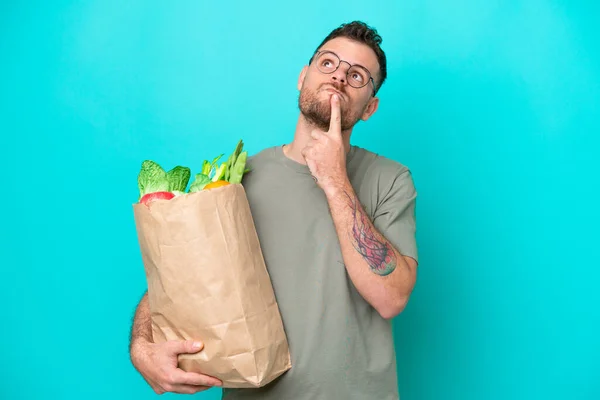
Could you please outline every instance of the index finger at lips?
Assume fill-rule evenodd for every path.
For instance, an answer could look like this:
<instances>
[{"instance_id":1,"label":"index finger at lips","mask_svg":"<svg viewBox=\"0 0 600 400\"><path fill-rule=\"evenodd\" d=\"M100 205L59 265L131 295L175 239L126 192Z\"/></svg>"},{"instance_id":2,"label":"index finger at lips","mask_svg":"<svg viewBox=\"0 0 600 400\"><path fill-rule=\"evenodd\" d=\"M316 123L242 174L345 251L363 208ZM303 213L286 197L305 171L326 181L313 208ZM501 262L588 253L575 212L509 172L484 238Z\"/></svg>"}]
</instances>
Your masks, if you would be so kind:
<instances>
[{"instance_id":1,"label":"index finger at lips","mask_svg":"<svg viewBox=\"0 0 600 400\"><path fill-rule=\"evenodd\" d=\"M330 104L331 102L331 112L330 127L329 132L337 132L341 133L341 117L340 104L339 95L335 94L331 96Z\"/></svg>"}]
</instances>

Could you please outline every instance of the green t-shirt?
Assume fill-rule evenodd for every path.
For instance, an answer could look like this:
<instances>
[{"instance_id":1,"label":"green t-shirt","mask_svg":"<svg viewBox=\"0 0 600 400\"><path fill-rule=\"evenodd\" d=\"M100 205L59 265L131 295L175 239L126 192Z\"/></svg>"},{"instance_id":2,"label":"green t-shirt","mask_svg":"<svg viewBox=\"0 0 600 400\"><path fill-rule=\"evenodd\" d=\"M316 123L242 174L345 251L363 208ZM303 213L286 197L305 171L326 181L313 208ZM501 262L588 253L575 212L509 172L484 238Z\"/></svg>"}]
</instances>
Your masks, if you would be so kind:
<instances>
[{"instance_id":1,"label":"green t-shirt","mask_svg":"<svg viewBox=\"0 0 600 400\"><path fill-rule=\"evenodd\" d=\"M395 352L390 321L383 318L356 290L345 268L337 235L324 193L314 181L307 167L286 157L281 146L268 148L249 158L248 165L253 171L246 174L243 181L268 271L271 278L290 348L292 368L265 387L248 389L223 389L223 399L289 400L385 400L398 399ZM418 259L415 239L415 209L416 191L408 167L353 145L347 158L347 171L352 185L374 226L403 254Z\"/></svg>"}]
</instances>

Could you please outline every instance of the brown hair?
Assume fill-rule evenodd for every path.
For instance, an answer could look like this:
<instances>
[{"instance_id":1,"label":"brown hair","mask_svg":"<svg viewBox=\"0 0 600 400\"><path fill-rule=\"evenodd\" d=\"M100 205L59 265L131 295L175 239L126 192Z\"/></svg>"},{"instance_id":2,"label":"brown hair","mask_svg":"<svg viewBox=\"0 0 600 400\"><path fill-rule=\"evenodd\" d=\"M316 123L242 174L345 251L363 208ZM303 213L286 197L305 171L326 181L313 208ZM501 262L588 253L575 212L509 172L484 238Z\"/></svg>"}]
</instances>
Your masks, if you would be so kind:
<instances>
[{"instance_id":1,"label":"brown hair","mask_svg":"<svg viewBox=\"0 0 600 400\"><path fill-rule=\"evenodd\" d=\"M378 91L384 82L387 76L387 66L386 55L380 46L382 39L375 29L360 21L353 21L341 25L330 33L321 43L317 48L316 52L327 42L338 37L344 37L364 44L370 47L375 53L377 57L380 69L378 82L376 82L375 93ZM313 58L311 57L309 64L311 63Z\"/></svg>"}]
</instances>

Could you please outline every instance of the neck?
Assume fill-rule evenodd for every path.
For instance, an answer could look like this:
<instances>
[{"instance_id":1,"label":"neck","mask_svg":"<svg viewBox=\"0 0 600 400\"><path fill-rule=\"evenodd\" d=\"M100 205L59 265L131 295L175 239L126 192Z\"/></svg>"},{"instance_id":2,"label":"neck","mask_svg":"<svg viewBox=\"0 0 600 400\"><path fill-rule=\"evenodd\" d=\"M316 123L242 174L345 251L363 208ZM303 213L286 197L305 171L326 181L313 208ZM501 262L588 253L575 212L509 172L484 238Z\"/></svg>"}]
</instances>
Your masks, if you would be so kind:
<instances>
[{"instance_id":1,"label":"neck","mask_svg":"<svg viewBox=\"0 0 600 400\"><path fill-rule=\"evenodd\" d=\"M306 161L302 155L302 151L311 139L311 132L316 129L320 130L306 119L303 114L300 113L296 127L294 137L291 143L284 145L283 150L285 155L289 158L301 164L306 165ZM342 131L342 136L346 151L346 155L350 150L350 140L351 130L346 131Z\"/></svg>"}]
</instances>

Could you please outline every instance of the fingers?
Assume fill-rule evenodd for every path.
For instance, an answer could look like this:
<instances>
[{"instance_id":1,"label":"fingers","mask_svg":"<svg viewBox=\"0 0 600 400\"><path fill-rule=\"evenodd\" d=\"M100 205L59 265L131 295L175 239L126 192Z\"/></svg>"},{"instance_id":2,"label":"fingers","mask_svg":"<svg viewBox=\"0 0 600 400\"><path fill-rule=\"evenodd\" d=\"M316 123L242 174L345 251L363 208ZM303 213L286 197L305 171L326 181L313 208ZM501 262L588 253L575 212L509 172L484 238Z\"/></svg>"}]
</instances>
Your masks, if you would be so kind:
<instances>
[{"instance_id":1,"label":"fingers","mask_svg":"<svg viewBox=\"0 0 600 400\"><path fill-rule=\"evenodd\" d=\"M177 340L172 340L167 343L167 348L171 353L175 355L185 353L195 353L203 349L204 345L201 341L197 340L187 340L183 341Z\"/></svg>"},{"instance_id":2,"label":"fingers","mask_svg":"<svg viewBox=\"0 0 600 400\"><path fill-rule=\"evenodd\" d=\"M166 391L169 392L180 394L194 394L212 388L208 386L183 385L175 385L168 388L171 389Z\"/></svg>"},{"instance_id":3,"label":"fingers","mask_svg":"<svg viewBox=\"0 0 600 400\"><path fill-rule=\"evenodd\" d=\"M223 383L221 380L207 375L193 372L187 372L179 368L174 368L169 370L163 378L160 387L163 391L168 392L187 394L191 394L206 390L215 386L222 387Z\"/></svg>"},{"instance_id":4,"label":"fingers","mask_svg":"<svg viewBox=\"0 0 600 400\"><path fill-rule=\"evenodd\" d=\"M331 115L329 133L334 133L341 134L341 115L339 98L337 94L334 94L331 98Z\"/></svg>"},{"instance_id":5,"label":"fingers","mask_svg":"<svg viewBox=\"0 0 600 400\"><path fill-rule=\"evenodd\" d=\"M175 387L174 393L187 394L194 394L209 389L209 387L203 386L182 385Z\"/></svg>"},{"instance_id":6,"label":"fingers","mask_svg":"<svg viewBox=\"0 0 600 400\"><path fill-rule=\"evenodd\" d=\"M157 394L162 394L168 392L191 394L199 392L215 386L223 386L223 382L217 378L194 372L188 372L178 368L178 355L188 353L196 353L204 348L204 344L199 340L173 340L158 344L152 344L147 348L146 357L142 357L143 362L138 363L136 367Z\"/></svg>"},{"instance_id":7,"label":"fingers","mask_svg":"<svg viewBox=\"0 0 600 400\"><path fill-rule=\"evenodd\" d=\"M177 385L207 386L209 387L216 386L222 386L222 381L216 378L202 374L193 372L186 372L180 369L174 371L171 377L171 383Z\"/></svg>"}]
</instances>

